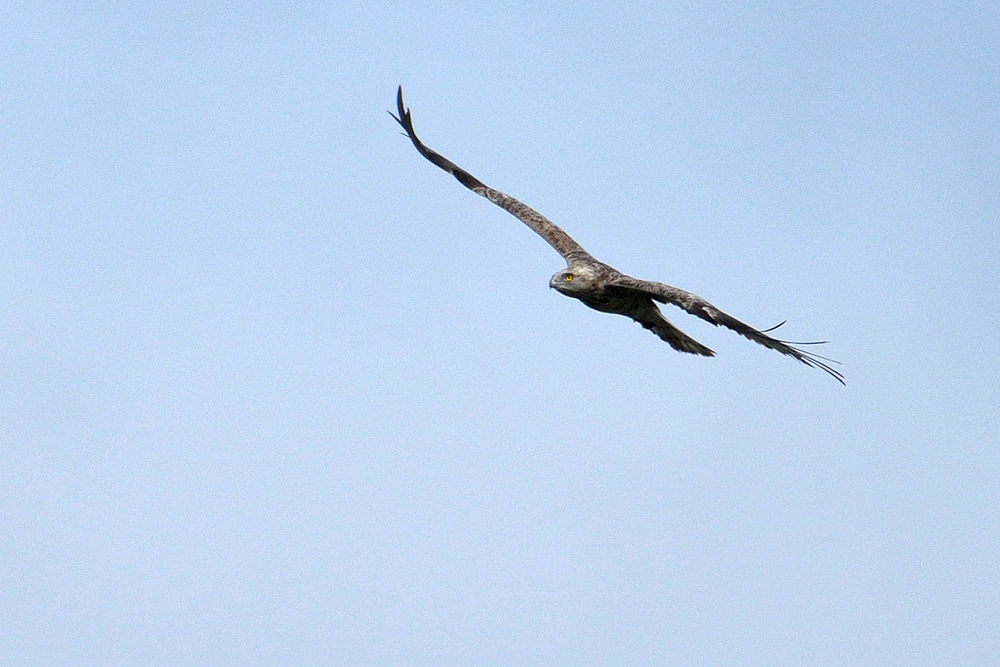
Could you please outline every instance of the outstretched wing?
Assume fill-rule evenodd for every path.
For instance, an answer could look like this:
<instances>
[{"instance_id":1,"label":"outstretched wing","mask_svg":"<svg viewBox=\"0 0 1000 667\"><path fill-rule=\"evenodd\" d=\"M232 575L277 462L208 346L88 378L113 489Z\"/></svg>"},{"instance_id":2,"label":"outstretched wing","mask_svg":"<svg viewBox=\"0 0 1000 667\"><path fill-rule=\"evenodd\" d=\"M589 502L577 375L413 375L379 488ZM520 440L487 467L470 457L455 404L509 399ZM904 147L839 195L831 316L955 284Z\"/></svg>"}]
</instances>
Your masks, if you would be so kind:
<instances>
[{"instance_id":1,"label":"outstretched wing","mask_svg":"<svg viewBox=\"0 0 1000 667\"><path fill-rule=\"evenodd\" d=\"M808 366L821 369L846 386L844 375L828 364L837 362L803 350L794 345L822 344L826 341L794 343L777 339L740 321L725 313L695 294L659 282L637 280L631 277L623 275L614 279L611 284L620 287L638 291L662 303L672 304L716 326L724 326L757 343L792 357Z\"/></svg>"},{"instance_id":2,"label":"outstretched wing","mask_svg":"<svg viewBox=\"0 0 1000 667\"><path fill-rule=\"evenodd\" d=\"M411 113L404 105L401 85L397 94L398 116L389 113L403 128L420 154L435 165L454 176L461 184L509 212L546 240L569 263L571 259L581 259L590 258L589 254L563 230L543 216L514 198L487 186L466 171L436 152L426 147L417 136L413 127Z\"/></svg>"}]
</instances>

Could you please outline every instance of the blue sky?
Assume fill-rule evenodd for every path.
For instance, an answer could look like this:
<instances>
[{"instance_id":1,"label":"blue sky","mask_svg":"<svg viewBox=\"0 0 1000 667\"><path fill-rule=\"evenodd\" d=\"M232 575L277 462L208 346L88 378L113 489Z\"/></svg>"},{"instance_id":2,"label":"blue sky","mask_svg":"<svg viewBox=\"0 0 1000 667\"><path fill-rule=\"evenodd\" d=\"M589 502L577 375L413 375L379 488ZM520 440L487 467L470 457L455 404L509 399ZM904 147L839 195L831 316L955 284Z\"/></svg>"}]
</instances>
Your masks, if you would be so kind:
<instances>
[{"instance_id":1,"label":"blue sky","mask_svg":"<svg viewBox=\"0 0 1000 667\"><path fill-rule=\"evenodd\" d=\"M0 8L0 564L0 663L30 665L666 665L995 665L1000 658L1000 366L995 335L1000 323L1000 12L994 3L640 3L384 4L12 2ZM714 360L678 354L630 321L592 311L546 287L563 260L520 223L421 159L387 114L400 83L427 145L556 221L597 257L630 274L695 291L736 317L798 340L830 340L822 352L842 362L848 385L673 309L668 317L719 354Z\"/></svg>"}]
</instances>

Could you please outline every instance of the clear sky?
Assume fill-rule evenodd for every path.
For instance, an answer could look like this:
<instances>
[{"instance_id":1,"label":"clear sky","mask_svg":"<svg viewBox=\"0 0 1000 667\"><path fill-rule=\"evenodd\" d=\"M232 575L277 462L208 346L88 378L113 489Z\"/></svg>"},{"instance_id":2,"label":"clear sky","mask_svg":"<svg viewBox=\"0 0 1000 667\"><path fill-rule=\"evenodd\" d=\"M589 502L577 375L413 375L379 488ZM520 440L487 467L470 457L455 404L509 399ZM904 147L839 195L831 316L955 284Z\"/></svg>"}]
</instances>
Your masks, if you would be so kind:
<instances>
[{"instance_id":1,"label":"clear sky","mask_svg":"<svg viewBox=\"0 0 1000 667\"><path fill-rule=\"evenodd\" d=\"M1000 27L997 2L508 3L140 3L13 1L0 5L0 664L26 665L1000 665ZM679 354L629 320L592 311L546 287L563 260L525 227L422 159L387 115L401 83L423 140L483 180L547 214L596 256L629 274L693 290L740 319L797 340L830 340L821 352L842 362L848 385L672 308L671 320L719 354L714 360Z\"/></svg>"}]
</instances>

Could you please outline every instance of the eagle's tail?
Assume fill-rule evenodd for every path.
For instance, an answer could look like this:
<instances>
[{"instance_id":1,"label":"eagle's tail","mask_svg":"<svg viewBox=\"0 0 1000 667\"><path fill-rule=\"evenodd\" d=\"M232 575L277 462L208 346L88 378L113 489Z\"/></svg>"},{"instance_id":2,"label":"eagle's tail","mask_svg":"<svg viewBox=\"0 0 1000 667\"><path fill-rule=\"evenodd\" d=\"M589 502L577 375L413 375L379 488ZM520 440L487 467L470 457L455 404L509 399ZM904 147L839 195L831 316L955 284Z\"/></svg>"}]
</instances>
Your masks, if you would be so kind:
<instances>
[{"instance_id":1,"label":"eagle's tail","mask_svg":"<svg viewBox=\"0 0 1000 667\"><path fill-rule=\"evenodd\" d=\"M710 357L715 356L715 352L706 346L698 342L677 328L656 309L655 317L649 316L636 320L646 329L651 331L678 351Z\"/></svg>"}]
</instances>

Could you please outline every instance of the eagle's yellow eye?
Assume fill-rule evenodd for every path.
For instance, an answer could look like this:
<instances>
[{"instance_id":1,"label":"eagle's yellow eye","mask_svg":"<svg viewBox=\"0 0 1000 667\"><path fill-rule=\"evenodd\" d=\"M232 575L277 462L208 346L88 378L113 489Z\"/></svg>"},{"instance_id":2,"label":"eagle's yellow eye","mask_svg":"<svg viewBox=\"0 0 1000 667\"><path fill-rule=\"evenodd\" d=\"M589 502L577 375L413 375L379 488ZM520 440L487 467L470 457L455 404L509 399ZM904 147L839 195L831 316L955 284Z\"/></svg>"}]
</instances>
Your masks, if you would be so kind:
<instances>
[{"instance_id":1,"label":"eagle's yellow eye","mask_svg":"<svg viewBox=\"0 0 1000 667\"><path fill-rule=\"evenodd\" d=\"M573 274L566 274L565 277L565 281L570 282L572 281L574 277Z\"/></svg>"}]
</instances>

